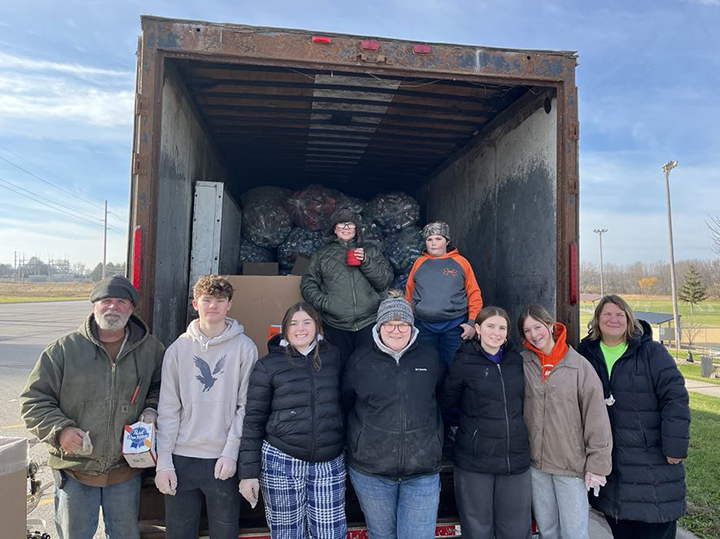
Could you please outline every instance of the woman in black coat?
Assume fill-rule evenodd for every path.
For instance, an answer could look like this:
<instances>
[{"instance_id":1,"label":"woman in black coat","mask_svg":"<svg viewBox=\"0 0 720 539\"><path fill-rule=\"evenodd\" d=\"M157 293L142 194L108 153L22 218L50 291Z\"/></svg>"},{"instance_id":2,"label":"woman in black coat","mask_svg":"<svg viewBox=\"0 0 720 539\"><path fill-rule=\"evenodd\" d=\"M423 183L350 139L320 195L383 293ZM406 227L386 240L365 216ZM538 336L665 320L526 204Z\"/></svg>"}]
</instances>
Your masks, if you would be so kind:
<instances>
[{"instance_id":1,"label":"woman in black coat","mask_svg":"<svg viewBox=\"0 0 720 539\"><path fill-rule=\"evenodd\" d=\"M531 483L528 433L523 419L524 383L523 360L518 348L506 341L510 322L506 311L498 307L484 307L475 318L475 328L478 338L462 344L445 379L440 399L442 410L448 411L459 405L461 414L454 449L454 469L455 495L460 517L463 536L472 539L529 539L531 535Z\"/></svg>"},{"instance_id":2,"label":"woman in black coat","mask_svg":"<svg viewBox=\"0 0 720 539\"><path fill-rule=\"evenodd\" d=\"M410 304L402 298L389 298L380 303L373 331L374 347L356 350L351 357L343 374L342 391L343 406L347 412L348 472L366 521L369 538L434 539L439 498L443 427L436 395L442 381L444 367L435 348L428 344L417 342L418 330L413 326L414 318Z\"/></svg>"},{"instance_id":3,"label":"woman in black coat","mask_svg":"<svg viewBox=\"0 0 720 539\"><path fill-rule=\"evenodd\" d=\"M240 493L254 506L258 499L258 490L262 488L266 519L273 539L309 536L322 539L346 539L346 524L344 506L346 468L343 454L344 440L343 417L340 401L341 358L339 350L322 339L320 315L308 303L299 302L288 309L282 323L282 333L268 342L269 353L257 362L250 379L239 458Z\"/></svg>"},{"instance_id":4,"label":"woman in black coat","mask_svg":"<svg viewBox=\"0 0 720 539\"><path fill-rule=\"evenodd\" d=\"M607 295L600 301L588 326L590 334L580 342L578 351L590 361L601 379L613 433L613 470L598 497L591 496L591 504L605 515L615 538L671 539L676 535L677 521L686 511L683 459L688 455L690 411L684 380L673 359L660 343L653 341L651 327L643 321L637 321L627 303L618 295Z\"/></svg>"}]
</instances>

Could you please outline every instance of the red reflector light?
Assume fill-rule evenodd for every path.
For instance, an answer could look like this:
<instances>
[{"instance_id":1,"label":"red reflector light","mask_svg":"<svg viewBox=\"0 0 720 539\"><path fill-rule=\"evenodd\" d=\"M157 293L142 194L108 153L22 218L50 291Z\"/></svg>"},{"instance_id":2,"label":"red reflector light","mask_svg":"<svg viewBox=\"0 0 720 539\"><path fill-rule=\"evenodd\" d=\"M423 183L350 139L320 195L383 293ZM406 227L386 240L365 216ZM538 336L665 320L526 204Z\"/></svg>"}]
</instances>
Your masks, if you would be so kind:
<instances>
[{"instance_id":1,"label":"red reflector light","mask_svg":"<svg viewBox=\"0 0 720 539\"><path fill-rule=\"evenodd\" d=\"M363 50L376 51L379 49L380 45L378 41L370 40L363 40L361 43L361 47Z\"/></svg>"},{"instance_id":2,"label":"red reflector light","mask_svg":"<svg viewBox=\"0 0 720 539\"><path fill-rule=\"evenodd\" d=\"M327 37L319 36L313 36L312 38L312 42L315 43L326 44L330 44L331 42L331 38Z\"/></svg>"},{"instance_id":3,"label":"red reflector light","mask_svg":"<svg viewBox=\"0 0 720 539\"><path fill-rule=\"evenodd\" d=\"M413 53L416 54L429 54L430 52L430 47L431 46L427 45L418 44L413 46Z\"/></svg>"},{"instance_id":4,"label":"red reflector light","mask_svg":"<svg viewBox=\"0 0 720 539\"><path fill-rule=\"evenodd\" d=\"M571 242L569 245L569 299L571 305L577 304L578 298L578 250L576 242Z\"/></svg>"},{"instance_id":5,"label":"red reflector light","mask_svg":"<svg viewBox=\"0 0 720 539\"><path fill-rule=\"evenodd\" d=\"M132 284L136 289L140 290L140 285L142 254L142 231L141 226L136 226L133 235L133 254L132 277Z\"/></svg>"}]
</instances>

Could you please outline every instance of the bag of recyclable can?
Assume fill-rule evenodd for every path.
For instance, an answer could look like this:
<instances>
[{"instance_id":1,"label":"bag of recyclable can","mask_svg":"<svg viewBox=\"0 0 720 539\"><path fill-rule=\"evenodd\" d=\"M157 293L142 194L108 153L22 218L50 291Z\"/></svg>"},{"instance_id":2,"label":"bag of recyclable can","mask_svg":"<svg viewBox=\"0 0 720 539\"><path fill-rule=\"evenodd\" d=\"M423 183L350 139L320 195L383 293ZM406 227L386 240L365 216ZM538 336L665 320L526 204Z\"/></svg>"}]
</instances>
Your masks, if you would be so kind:
<instances>
[{"instance_id":1,"label":"bag of recyclable can","mask_svg":"<svg viewBox=\"0 0 720 539\"><path fill-rule=\"evenodd\" d=\"M278 261L281 268L289 270L293 267L299 255L305 256L309 258L323 243L323 232L309 230L302 228L296 227L292 229L287 238L278 248Z\"/></svg>"},{"instance_id":2,"label":"bag of recyclable can","mask_svg":"<svg viewBox=\"0 0 720 539\"><path fill-rule=\"evenodd\" d=\"M272 200L285 204L288 197L291 193L291 190L274 186L262 186L246 190L240 197L241 206L244 208L259 201Z\"/></svg>"},{"instance_id":3,"label":"bag of recyclable can","mask_svg":"<svg viewBox=\"0 0 720 539\"><path fill-rule=\"evenodd\" d=\"M341 198L341 192L317 184L313 184L294 193L287 199L286 207L295 225L313 231L324 231L329 225L330 217L335 210L338 202Z\"/></svg>"},{"instance_id":4,"label":"bag of recyclable can","mask_svg":"<svg viewBox=\"0 0 720 539\"><path fill-rule=\"evenodd\" d=\"M340 208L345 207L351 209L354 213L361 214L363 213L367 205L367 202L359 198L344 194L345 193L340 193L335 207Z\"/></svg>"},{"instance_id":5,"label":"bag of recyclable can","mask_svg":"<svg viewBox=\"0 0 720 539\"><path fill-rule=\"evenodd\" d=\"M380 226L365 215L361 215L364 241L367 243L371 243L376 245L382 252L384 249L383 239L384 235L383 230Z\"/></svg>"},{"instance_id":6,"label":"bag of recyclable can","mask_svg":"<svg viewBox=\"0 0 720 539\"><path fill-rule=\"evenodd\" d=\"M274 193L267 193L266 196L254 196L243 206L242 225L242 236L256 245L265 248L275 248L286 239L292 228L292 221L284 206L283 200Z\"/></svg>"},{"instance_id":7,"label":"bag of recyclable can","mask_svg":"<svg viewBox=\"0 0 720 539\"><path fill-rule=\"evenodd\" d=\"M241 266L245 262L256 263L275 262L275 256L272 250L258 246L248 240L243 238L240 242L240 247L239 262Z\"/></svg>"},{"instance_id":8,"label":"bag of recyclable can","mask_svg":"<svg viewBox=\"0 0 720 539\"><path fill-rule=\"evenodd\" d=\"M384 239L384 253L394 269L395 274L399 275L409 271L415 261L422 253L425 243L421 235L419 226L409 226L397 232L386 235Z\"/></svg>"},{"instance_id":9,"label":"bag of recyclable can","mask_svg":"<svg viewBox=\"0 0 720 539\"><path fill-rule=\"evenodd\" d=\"M416 200L412 197L402 192L391 192L393 193L382 194L375 197L369 202L365 210L365 215L374 222L387 231L398 231L415 224L419 220L420 208Z\"/></svg>"}]
</instances>

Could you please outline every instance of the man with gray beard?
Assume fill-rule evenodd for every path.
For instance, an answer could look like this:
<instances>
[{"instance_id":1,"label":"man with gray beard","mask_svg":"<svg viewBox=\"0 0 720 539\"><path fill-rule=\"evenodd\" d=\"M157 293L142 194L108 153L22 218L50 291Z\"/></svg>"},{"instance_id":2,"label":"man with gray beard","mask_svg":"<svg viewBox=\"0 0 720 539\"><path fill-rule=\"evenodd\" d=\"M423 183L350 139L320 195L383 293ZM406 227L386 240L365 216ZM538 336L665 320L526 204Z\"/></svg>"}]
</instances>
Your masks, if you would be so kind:
<instances>
[{"instance_id":1,"label":"man with gray beard","mask_svg":"<svg viewBox=\"0 0 720 539\"><path fill-rule=\"evenodd\" d=\"M129 468L122 455L123 427L139 420L155 423L164 346L150 334L148 326L133 313L139 299L139 293L127 278L114 276L96 283L91 292L92 311L79 329L50 344L41 355L20 398L23 418L29 431L47 444L50 455L48 465L53 468L55 479L55 519L59 539L92 539L96 531L101 506L107 538L139 539L138 517L142 469Z\"/></svg>"}]
</instances>

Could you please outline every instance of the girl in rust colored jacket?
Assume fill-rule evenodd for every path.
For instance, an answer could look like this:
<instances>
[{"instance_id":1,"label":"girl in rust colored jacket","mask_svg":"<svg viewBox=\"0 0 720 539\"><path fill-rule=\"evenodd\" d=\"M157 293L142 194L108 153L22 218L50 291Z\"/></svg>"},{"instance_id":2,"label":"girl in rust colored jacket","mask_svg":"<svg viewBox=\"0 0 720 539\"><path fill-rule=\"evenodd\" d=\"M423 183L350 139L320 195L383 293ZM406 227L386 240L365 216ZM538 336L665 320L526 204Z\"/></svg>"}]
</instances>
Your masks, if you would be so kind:
<instances>
[{"instance_id":1,"label":"girl in rust colored jacket","mask_svg":"<svg viewBox=\"0 0 720 539\"><path fill-rule=\"evenodd\" d=\"M600 380L591 364L566 343L566 327L555 320L544 308L538 305L530 305L523 309L518 321L519 334L524 338L522 351L525 383L524 417L528 430L530 443L533 515L543 539L588 539L588 499L586 490L594 489L595 497L611 470L612 434Z\"/></svg>"}]
</instances>

